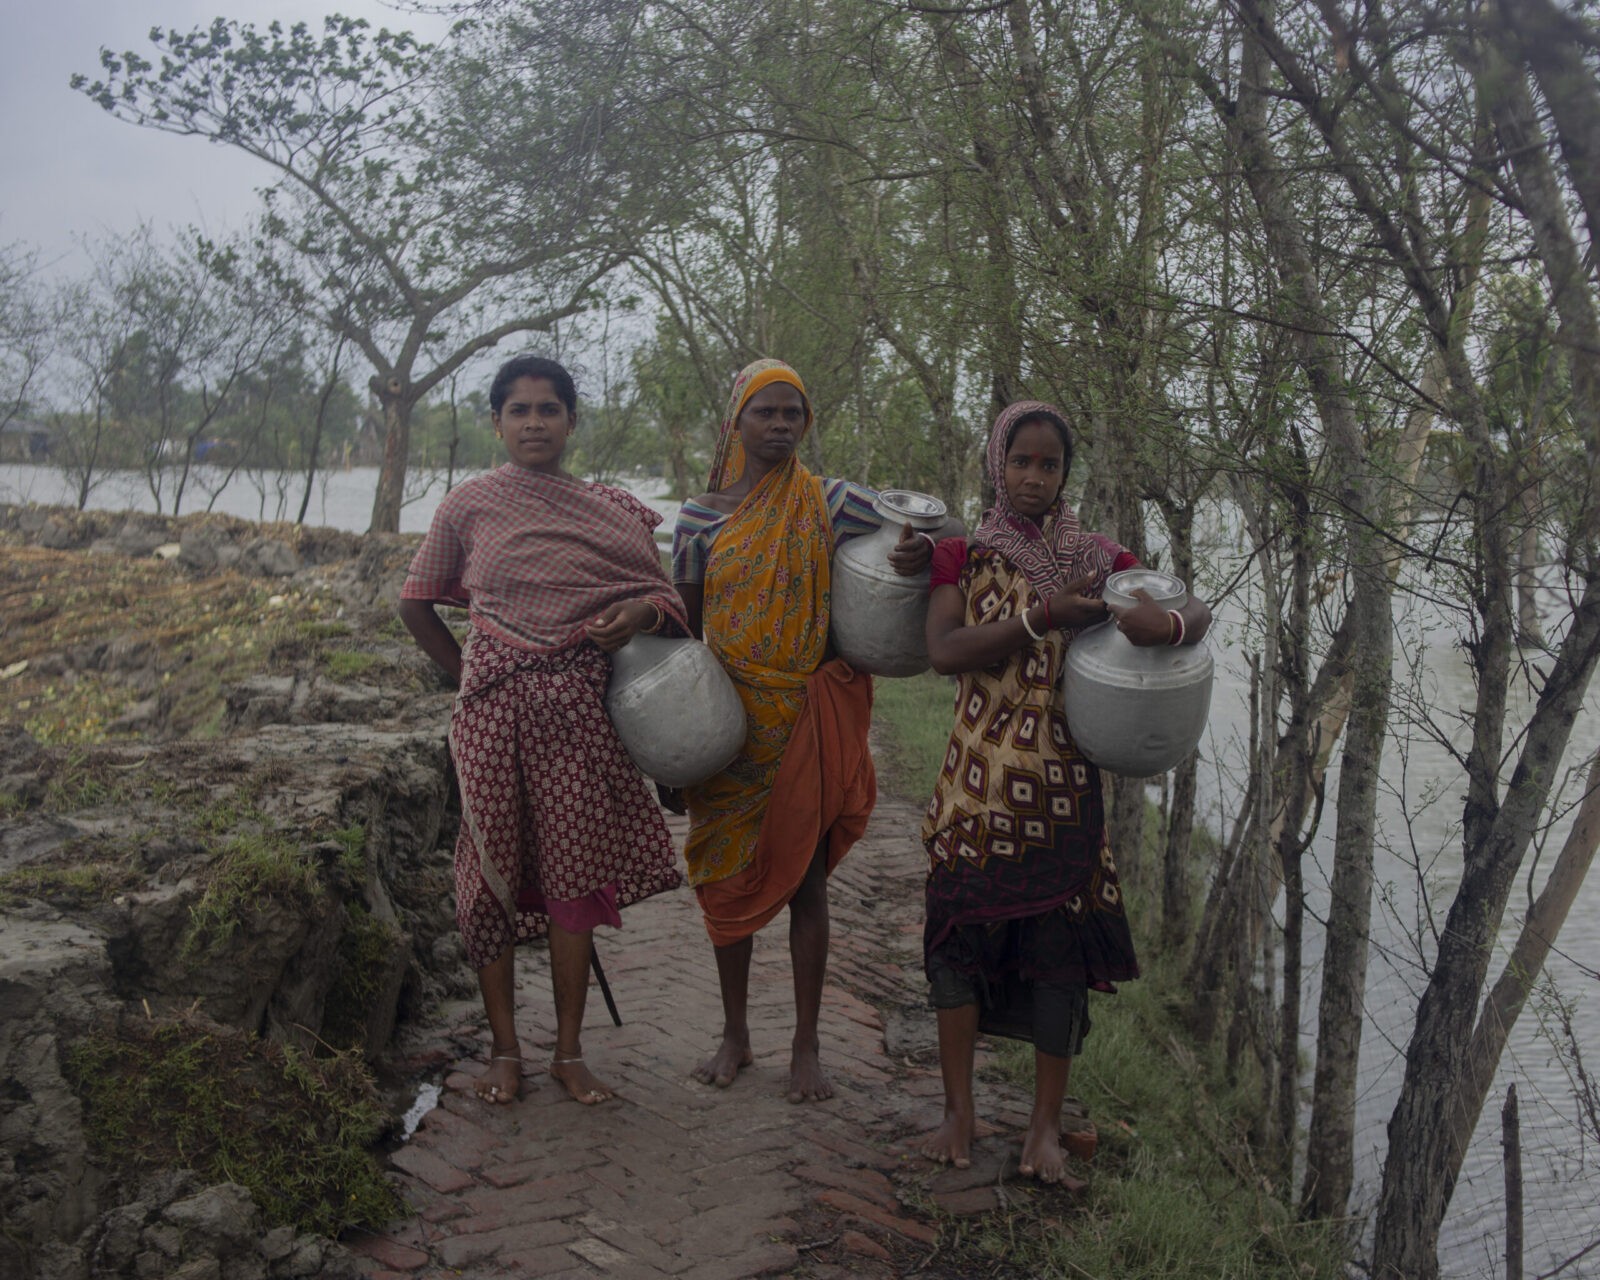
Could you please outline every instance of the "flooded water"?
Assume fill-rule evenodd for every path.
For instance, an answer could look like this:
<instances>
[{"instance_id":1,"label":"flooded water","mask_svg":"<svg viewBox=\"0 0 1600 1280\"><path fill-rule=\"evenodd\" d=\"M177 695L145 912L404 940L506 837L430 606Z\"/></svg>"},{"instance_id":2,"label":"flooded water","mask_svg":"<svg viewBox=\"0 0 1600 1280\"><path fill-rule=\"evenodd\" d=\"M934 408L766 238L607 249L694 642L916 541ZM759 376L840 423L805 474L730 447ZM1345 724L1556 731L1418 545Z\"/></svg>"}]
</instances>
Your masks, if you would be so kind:
<instances>
[{"instance_id":1,"label":"flooded water","mask_svg":"<svg viewBox=\"0 0 1600 1280\"><path fill-rule=\"evenodd\" d=\"M1403 593L1396 601L1397 676L1415 709L1408 728L1399 717L1384 759L1372 939L1358 1109L1358 1210L1375 1202L1388 1120L1401 1084L1406 1044L1433 943L1461 873L1460 816L1464 779L1456 757L1469 737L1473 684L1461 648L1459 619ZM1507 1084L1517 1083L1522 1119L1527 1275L1547 1274L1600 1236L1600 1153L1581 1141L1569 1069L1546 1035L1551 1001L1534 998L1516 1025L1462 1171L1440 1253L1445 1276L1484 1277L1503 1275L1504 1217L1498 1115ZM1235 601L1221 607L1211 642L1219 667L1202 769L1208 823L1224 833L1234 825L1248 737L1248 603ZM1600 1072L1600 874L1590 876L1564 928L1546 974L1556 993L1576 1007L1573 1021L1589 1073ZM322 476L313 490L308 522L359 531L368 524L377 471L365 468ZM292 518L301 499L301 480L270 475L236 478L214 499L214 510L250 519ZM1311 983L1316 981L1331 864L1337 774L1328 779L1329 810L1306 862L1310 911L1307 963ZM1490 973L1498 975L1526 904L1541 883L1571 820L1567 813L1542 836L1543 859L1519 883ZM71 490L53 470L0 465L0 501L71 502ZM112 474L90 498L96 509L154 509L142 474ZM1563 762L1564 771L1579 771L1600 744L1600 691L1592 690ZM403 531L425 531L445 487L418 481L401 515ZM657 481L629 485L664 517L661 533L669 533L677 508ZM1230 537L1216 536L1209 579L1226 582L1240 565ZM1600 1277L1600 1249L1558 1273L1565 1278ZM1306 1053L1314 1052L1316 990L1304 1000ZM185 511L204 510L215 477L204 474ZM1512 715L1525 718L1532 706L1532 691L1523 683ZM1565 810L1575 803L1579 777L1564 775Z\"/></svg>"}]
</instances>

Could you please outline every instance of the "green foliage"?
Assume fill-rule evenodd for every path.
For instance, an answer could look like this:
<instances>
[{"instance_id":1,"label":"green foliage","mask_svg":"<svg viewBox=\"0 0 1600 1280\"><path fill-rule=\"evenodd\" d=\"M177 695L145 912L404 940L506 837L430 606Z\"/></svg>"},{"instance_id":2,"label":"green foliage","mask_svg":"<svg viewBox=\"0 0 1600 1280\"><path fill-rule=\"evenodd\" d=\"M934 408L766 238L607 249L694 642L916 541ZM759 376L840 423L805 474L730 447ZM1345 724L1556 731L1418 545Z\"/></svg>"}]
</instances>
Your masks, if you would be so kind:
<instances>
[{"instance_id":1,"label":"green foliage","mask_svg":"<svg viewBox=\"0 0 1600 1280\"><path fill-rule=\"evenodd\" d=\"M1210 1280L1214 1277L1341 1277L1344 1252L1335 1225L1298 1222L1292 1207L1292 1188L1272 1185L1253 1164L1253 1132L1267 1121L1259 1112L1265 1092L1255 1079L1228 1083L1220 1051L1209 1053L1192 1047L1175 1013L1173 994L1182 990L1182 974L1151 946L1141 948L1144 976L1109 998L1091 993L1092 1032L1073 1068L1073 1091L1085 1101L1100 1137L1084 1213L1074 1218L1070 1240L1044 1233L1020 1246L1030 1274L1097 1276ZM1031 1091L1033 1081L1033 1047L1001 1041L1000 1072Z\"/></svg>"},{"instance_id":2,"label":"green foliage","mask_svg":"<svg viewBox=\"0 0 1600 1280\"><path fill-rule=\"evenodd\" d=\"M316 864L297 846L267 831L246 832L231 836L208 866L205 890L191 909L190 923L182 946L186 955L216 949L229 939L258 902L278 896L307 905L323 892Z\"/></svg>"},{"instance_id":3,"label":"green foliage","mask_svg":"<svg viewBox=\"0 0 1600 1280\"><path fill-rule=\"evenodd\" d=\"M188 1166L210 1180L238 1182L250 1191L269 1223L332 1236L350 1227L376 1228L396 1217L402 1207L368 1148L386 1124L369 1076L356 1053L313 1059L291 1047L248 1037L236 1030L185 1022L130 1022L116 1034L99 1033L70 1045L65 1056L66 1075L84 1103L87 1134L95 1156L122 1171Z\"/></svg>"},{"instance_id":4,"label":"green foliage","mask_svg":"<svg viewBox=\"0 0 1600 1280\"><path fill-rule=\"evenodd\" d=\"M352 882L359 885L366 879L368 867L367 860L367 832L364 824L357 822L334 831L331 837L341 848L340 865Z\"/></svg>"},{"instance_id":5,"label":"green foliage","mask_svg":"<svg viewBox=\"0 0 1600 1280\"><path fill-rule=\"evenodd\" d=\"M381 985L402 942L402 935L395 926L377 919L357 901L346 903L346 923L340 938L338 973L325 1001L322 1038L336 1047L357 1050L365 1048L366 1017L381 992Z\"/></svg>"},{"instance_id":6,"label":"green foliage","mask_svg":"<svg viewBox=\"0 0 1600 1280\"><path fill-rule=\"evenodd\" d=\"M324 654L323 663L328 673L334 680L350 680L361 676L380 663L381 659L376 655L361 651L335 650Z\"/></svg>"},{"instance_id":7,"label":"green foliage","mask_svg":"<svg viewBox=\"0 0 1600 1280\"><path fill-rule=\"evenodd\" d=\"M45 791L43 807L48 812L70 812L126 802L131 794L127 785L108 771L105 761L80 749L73 749L55 768Z\"/></svg>"},{"instance_id":8,"label":"green foliage","mask_svg":"<svg viewBox=\"0 0 1600 1280\"><path fill-rule=\"evenodd\" d=\"M943 762L954 721L955 684L951 679L930 671L911 678L877 680L874 685L874 721L882 731L881 740L875 744L875 759L884 789L924 803L932 793L935 778Z\"/></svg>"},{"instance_id":9,"label":"green foliage","mask_svg":"<svg viewBox=\"0 0 1600 1280\"><path fill-rule=\"evenodd\" d=\"M143 883L145 876L137 869L121 863L96 861L71 865L28 866L0 873L0 908L14 908L29 900L41 900L66 910L80 909L105 902L115 895Z\"/></svg>"}]
</instances>

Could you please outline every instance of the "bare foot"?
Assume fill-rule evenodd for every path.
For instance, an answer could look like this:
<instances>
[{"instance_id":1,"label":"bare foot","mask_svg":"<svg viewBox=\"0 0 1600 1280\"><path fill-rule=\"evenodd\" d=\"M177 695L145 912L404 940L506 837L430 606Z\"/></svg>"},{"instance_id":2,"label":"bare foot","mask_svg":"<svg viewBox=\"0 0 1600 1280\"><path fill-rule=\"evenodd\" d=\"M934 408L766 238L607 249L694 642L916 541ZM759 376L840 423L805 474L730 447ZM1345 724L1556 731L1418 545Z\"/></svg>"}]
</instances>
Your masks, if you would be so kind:
<instances>
[{"instance_id":1,"label":"bare foot","mask_svg":"<svg viewBox=\"0 0 1600 1280\"><path fill-rule=\"evenodd\" d=\"M741 1069L752 1064L753 1058L748 1037L725 1035L716 1053L692 1071L691 1076L699 1082L725 1088L731 1085Z\"/></svg>"},{"instance_id":2,"label":"bare foot","mask_svg":"<svg viewBox=\"0 0 1600 1280\"><path fill-rule=\"evenodd\" d=\"M971 1167L970 1153L975 1129L973 1117L970 1112L964 1115L947 1109L941 1127L929 1135L918 1147L919 1154L940 1164L951 1164L960 1169Z\"/></svg>"},{"instance_id":3,"label":"bare foot","mask_svg":"<svg viewBox=\"0 0 1600 1280\"><path fill-rule=\"evenodd\" d=\"M801 1047L797 1045L792 1052L790 1080L787 1096L790 1102L819 1101L831 1098L834 1091L821 1066L818 1049L814 1046Z\"/></svg>"},{"instance_id":4,"label":"bare foot","mask_svg":"<svg viewBox=\"0 0 1600 1280\"><path fill-rule=\"evenodd\" d=\"M563 1084L569 1095L576 1101L585 1105L595 1105L616 1096L614 1090L599 1081L588 1069L581 1057L563 1058L553 1058L549 1070L550 1075Z\"/></svg>"},{"instance_id":5,"label":"bare foot","mask_svg":"<svg viewBox=\"0 0 1600 1280\"><path fill-rule=\"evenodd\" d=\"M1037 1126L1030 1127L1024 1138L1019 1170L1023 1175L1035 1177L1042 1182L1061 1186L1068 1191L1081 1192L1087 1184L1067 1173L1058 1131L1053 1123L1042 1128Z\"/></svg>"},{"instance_id":6,"label":"bare foot","mask_svg":"<svg viewBox=\"0 0 1600 1280\"><path fill-rule=\"evenodd\" d=\"M520 1094L522 1080L520 1054L514 1053L495 1054L491 1057L488 1068L474 1082L474 1091L482 1101L492 1104L508 1104L516 1100Z\"/></svg>"}]
</instances>

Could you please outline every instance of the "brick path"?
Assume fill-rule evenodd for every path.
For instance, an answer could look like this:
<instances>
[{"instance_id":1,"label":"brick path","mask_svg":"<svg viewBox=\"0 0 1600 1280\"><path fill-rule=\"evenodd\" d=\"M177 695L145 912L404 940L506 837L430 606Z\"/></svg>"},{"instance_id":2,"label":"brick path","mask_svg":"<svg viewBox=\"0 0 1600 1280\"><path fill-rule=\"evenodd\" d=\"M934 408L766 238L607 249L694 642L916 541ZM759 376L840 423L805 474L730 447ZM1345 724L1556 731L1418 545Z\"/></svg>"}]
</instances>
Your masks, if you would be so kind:
<instances>
[{"instance_id":1,"label":"brick path","mask_svg":"<svg viewBox=\"0 0 1600 1280\"><path fill-rule=\"evenodd\" d=\"M784 1098L793 1013L785 915L757 937L750 1000L755 1063L726 1091L692 1081L688 1072L710 1054L721 1031L721 1010L712 954L693 894L686 889L627 909L622 931L600 931L599 948L625 1024L612 1025L597 987L591 990L583 1045L592 1069L621 1095L595 1108L576 1104L544 1071L554 1040L546 952L519 950L518 1021L528 1073L520 1101L496 1108L479 1102L469 1087L487 1052L487 1031L476 1003L447 1010L432 1055L452 1065L439 1104L391 1159L413 1216L381 1235L346 1238L371 1274L390 1280L451 1276L588 1277L719 1280L767 1274L896 1276L915 1269L933 1254L942 1215L984 1213L1014 1193L1015 1145L1001 1137L981 1138L971 1171L939 1170L910 1154L910 1138L938 1122L941 1097L931 1014L925 1010L920 963L922 852L916 838L920 812L901 802L881 800L870 830L831 880L832 949L822 1017L823 1058L837 1095L822 1104L790 1105ZM980 1076L978 1114L1014 1134L1026 1123L1026 1098Z\"/></svg>"}]
</instances>

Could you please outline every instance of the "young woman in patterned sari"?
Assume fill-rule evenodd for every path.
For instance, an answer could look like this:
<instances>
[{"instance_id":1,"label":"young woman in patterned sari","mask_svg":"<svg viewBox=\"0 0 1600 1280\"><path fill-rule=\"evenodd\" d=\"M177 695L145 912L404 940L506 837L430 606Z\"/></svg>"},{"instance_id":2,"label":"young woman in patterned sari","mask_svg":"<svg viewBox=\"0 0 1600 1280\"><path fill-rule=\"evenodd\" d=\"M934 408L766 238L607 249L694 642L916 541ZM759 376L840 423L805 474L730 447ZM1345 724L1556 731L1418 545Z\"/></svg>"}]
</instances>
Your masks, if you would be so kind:
<instances>
[{"instance_id":1,"label":"young woman in patterned sari","mask_svg":"<svg viewBox=\"0 0 1600 1280\"><path fill-rule=\"evenodd\" d=\"M818 1024L829 936L826 878L865 828L877 791L866 739L872 696L870 679L829 654L830 558L838 540L879 528L871 492L849 482L815 477L795 454L813 418L799 375L777 360L760 360L739 373L722 426L707 493L683 506L674 538L674 577L693 631L704 638L729 673L746 709L748 736L740 755L722 772L685 793L692 824L684 855L715 951L726 1018L718 1051L694 1072L697 1079L726 1088L753 1059L746 1010L753 935L788 905L796 1007L788 1096L793 1101L828 1098L833 1093L820 1064ZM907 528L888 558L899 574L914 575L927 566L932 542Z\"/></svg>"},{"instance_id":2,"label":"young woman in patterned sari","mask_svg":"<svg viewBox=\"0 0 1600 1280\"><path fill-rule=\"evenodd\" d=\"M565 368L553 361L524 356L503 364L490 389L492 421L510 459L503 467L461 484L442 501L402 589L399 614L425 653L460 684L449 735L463 806L455 863L458 926L480 984L492 1036L490 1063L474 1087L486 1102L512 1102L521 1090L522 1056L514 1023L513 944L548 934L557 1026L550 1072L577 1101L592 1105L614 1095L584 1064L581 1038L594 926L620 926L619 907L679 885L675 854L658 805L618 739L602 703L610 671L609 655L639 631L684 630L683 608L662 570L652 531L662 518L624 491L575 479L560 466L576 417L576 390ZM436 612L439 602L468 607L473 630L462 648Z\"/></svg>"},{"instance_id":3,"label":"young woman in patterned sari","mask_svg":"<svg viewBox=\"0 0 1600 1280\"><path fill-rule=\"evenodd\" d=\"M1035 1043L1035 1104L1022 1145L1021 1171L1052 1183L1067 1178L1060 1142L1060 1116L1071 1065L1089 1028L1087 994L1139 974L1113 862L1106 844L1099 774L1074 746L1058 693L1064 655L1076 631L1105 619L1112 608L1100 598L1108 574L1136 565L1133 555L1101 535L1084 531L1062 493L1072 454L1070 433L1058 410L1039 402L1019 402L1002 411L994 424L985 457L996 500L972 538L940 541L933 557L927 639L933 667L959 677L954 728L922 832L931 862L926 890L925 964L937 1017L945 1100L944 1122L922 1147L925 1156L968 1165L975 1126L972 1088L974 1041L980 1031ZM1134 644L1196 643L1209 625L1210 609L1196 598L1169 614L1141 592L1140 604L1117 612L1117 626Z\"/></svg>"}]
</instances>

